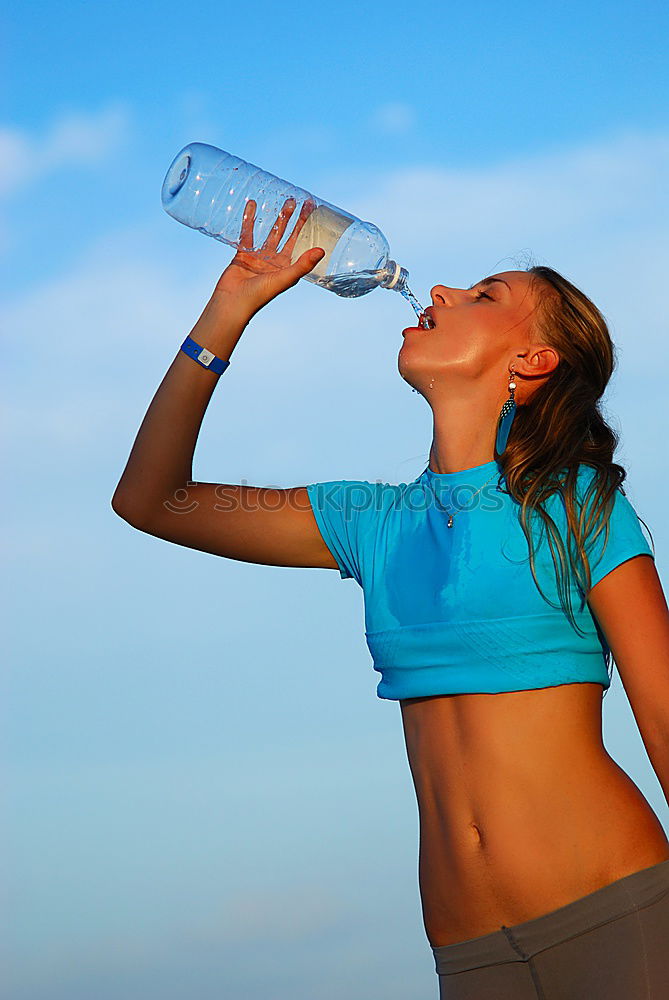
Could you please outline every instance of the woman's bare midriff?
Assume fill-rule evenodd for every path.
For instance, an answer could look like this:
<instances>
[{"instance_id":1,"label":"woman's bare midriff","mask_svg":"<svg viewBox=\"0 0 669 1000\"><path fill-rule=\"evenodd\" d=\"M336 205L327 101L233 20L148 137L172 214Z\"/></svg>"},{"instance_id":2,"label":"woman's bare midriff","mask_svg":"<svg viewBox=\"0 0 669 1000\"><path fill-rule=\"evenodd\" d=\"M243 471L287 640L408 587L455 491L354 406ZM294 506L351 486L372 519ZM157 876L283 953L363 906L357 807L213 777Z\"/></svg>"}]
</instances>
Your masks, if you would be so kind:
<instances>
[{"instance_id":1,"label":"woman's bare midriff","mask_svg":"<svg viewBox=\"0 0 669 1000\"><path fill-rule=\"evenodd\" d=\"M607 754L602 741L602 686L591 682L500 694L469 694L407 699L400 702L408 758L418 800L420 823L419 882L426 936L432 946L453 944L529 920L565 905L624 876L669 859L669 842L655 813L631 778Z\"/></svg>"}]
</instances>

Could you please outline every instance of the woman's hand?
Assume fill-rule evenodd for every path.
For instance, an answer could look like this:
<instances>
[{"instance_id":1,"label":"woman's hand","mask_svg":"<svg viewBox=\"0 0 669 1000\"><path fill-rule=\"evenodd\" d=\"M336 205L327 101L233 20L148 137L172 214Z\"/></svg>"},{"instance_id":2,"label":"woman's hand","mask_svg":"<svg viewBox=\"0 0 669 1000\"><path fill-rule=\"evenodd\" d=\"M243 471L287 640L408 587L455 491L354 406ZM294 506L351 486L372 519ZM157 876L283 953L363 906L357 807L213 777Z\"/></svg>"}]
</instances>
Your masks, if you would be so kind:
<instances>
[{"instance_id":1,"label":"woman's hand","mask_svg":"<svg viewBox=\"0 0 669 1000\"><path fill-rule=\"evenodd\" d=\"M292 233L280 251L276 249L284 235L290 218L295 210L296 203L294 198L287 198L274 225L260 251L254 251L253 231L255 220L256 202L250 199L246 204L242 222L239 248L235 256L218 280L210 305L221 304L228 315L231 311L246 324L259 310L279 294L293 286L323 258L325 250L321 248L313 248L304 252L295 262L291 264L291 256L298 238L309 216L316 206L312 199L305 201Z\"/></svg>"}]
</instances>

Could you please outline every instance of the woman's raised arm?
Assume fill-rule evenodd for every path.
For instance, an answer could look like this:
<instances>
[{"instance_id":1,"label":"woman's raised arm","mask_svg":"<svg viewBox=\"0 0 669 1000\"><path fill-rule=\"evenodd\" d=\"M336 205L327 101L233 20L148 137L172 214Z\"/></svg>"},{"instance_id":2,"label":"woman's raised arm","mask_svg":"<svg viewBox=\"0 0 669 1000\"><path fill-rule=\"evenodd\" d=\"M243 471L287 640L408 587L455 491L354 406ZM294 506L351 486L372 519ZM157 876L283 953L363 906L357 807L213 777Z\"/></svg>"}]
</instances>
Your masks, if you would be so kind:
<instances>
[{"instance_id":1,"label":"woman's raised arm","mask_svg":"<svg viewBox=\"0 0 669 1000\"><path fill-rule=\"evenodd\" d=\"M141 425L128 460L111 502L114 511L136 528L179 544L240 560L278 565L338 568L318 529L304 486L283 490L228 484L195 483L192 479L192 459L204 414L219 378L179 350L156 392ZM252 316L276 296L294 285L319 262L324 252L317 247L302 254L294 264L290 256L300 231L313 206L307 201L289 239L280 252L275 252L294 209L287 200L262 249L273 256L269 260L252 251L255 202L247 202L237 255L221 276L212 295L191 334L196 343L227 361Z\"/></svg>"}]
</instances>

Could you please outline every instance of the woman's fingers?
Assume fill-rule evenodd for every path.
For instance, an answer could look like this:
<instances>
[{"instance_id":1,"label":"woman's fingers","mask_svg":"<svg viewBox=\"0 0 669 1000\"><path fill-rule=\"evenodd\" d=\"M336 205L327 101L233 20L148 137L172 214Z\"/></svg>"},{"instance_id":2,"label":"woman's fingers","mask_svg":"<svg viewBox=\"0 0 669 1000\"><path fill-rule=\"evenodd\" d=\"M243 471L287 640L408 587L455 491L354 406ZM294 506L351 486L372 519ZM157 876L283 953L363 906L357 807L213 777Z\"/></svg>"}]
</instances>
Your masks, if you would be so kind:
<instances>
[{"instance_id":1,"label":"woman's fingers","mask_svg":"<svg viewBox=\"0 0 669 1000\"><path fill-rule=\"evenodd\" d=\"M283 207L279 213L276 221L263 245L262 249L271 252L275 251L285 232L288 222L294 211L296 206L296 200L293 197L286 199Z\"/></svg>"},{"instance_id":2,"label":"woman's fingers","mask_svg":"<svg viewBox=\"0 0 669 1000\"><path fill-rule=\"evenodd\" d=\"M254 228L256 220L257 205L255 200L249 199L246 204L244 210L238 247L240 251L252 253L253 271L257 268L262 271L290 264L295 246L307 220L316 207L316 202L310 197L302 205L299 216L288 239L279 253L277 248L285 233L289 222L296 208L296 199L291 197L286 199L274 225L260 249L254 248Z\"/></svg>"},{"instance_id":3,"label":"woman's fingers","mask_svg":"<svg viewBox=\"0 0 669 1000\"><path fill-rule=\"evenodd\" d=\"M287 254L289 260L292 258L292 253L298 238L311 213L315 210L316 204L312 199L307 199L303 204L297 221L294 228L282 251Z\"/></svg>"},{"instance_id":4,"label":"woman's fingers","mask_svg":"<svg viewBox=\"0 0 669 1000\"><path fill-rule=\"evenodd\" d=\"M278 270L269 275L264 276L267 282L266 287L271 289L270 297L272 298L291 287L295 286L301 277L313 270L325 254L323 248L312 248L300 255L297 261Z\"/></svg>"},{"instance_id":5,"label":"woman's fingers","mask_svg":"<svg viewBox=\"0 0 669 1000\"><path fill-rule=\"evenodd\" d=\"M246 204L243 216L239 244L239 249L252 250L253 246L253 233L255 218L256 202L251 199Z\"/></svg>"}]
</instances>

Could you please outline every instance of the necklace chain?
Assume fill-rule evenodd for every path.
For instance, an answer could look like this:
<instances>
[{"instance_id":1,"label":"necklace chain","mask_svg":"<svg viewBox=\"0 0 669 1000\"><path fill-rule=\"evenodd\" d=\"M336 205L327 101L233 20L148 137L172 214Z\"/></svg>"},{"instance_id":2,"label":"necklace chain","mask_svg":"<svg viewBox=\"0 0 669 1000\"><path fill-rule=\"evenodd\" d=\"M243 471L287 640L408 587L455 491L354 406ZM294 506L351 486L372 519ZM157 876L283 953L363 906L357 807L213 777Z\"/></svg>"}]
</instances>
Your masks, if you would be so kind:
<instances>
[{"instance_id":1,"label":"necklace chain","mask_svg":"<svg viewBox=\"0 0 669 1000\"><path fill-rule=\"evenodd\" d=\"M435 490L433 488L433 493L439 506L444 512L448 514L447 528L451 528L453 524L453 519L456 511L451 512L443 505ZM483 485L473 494L471 499L473 500L490 481L494 476L498 474L496 470Z\"/></svg>"}]
</instances>

